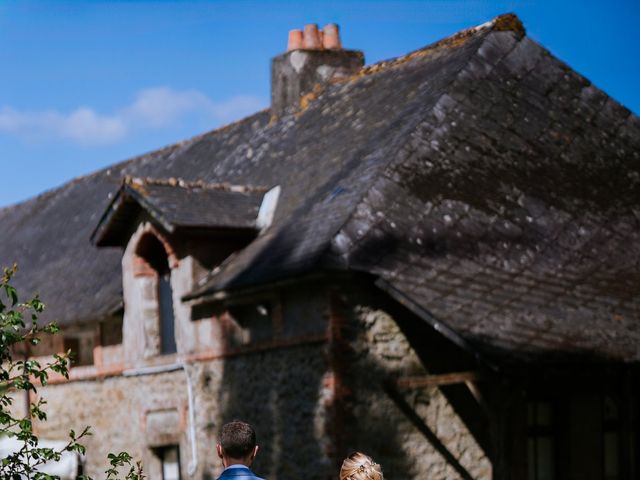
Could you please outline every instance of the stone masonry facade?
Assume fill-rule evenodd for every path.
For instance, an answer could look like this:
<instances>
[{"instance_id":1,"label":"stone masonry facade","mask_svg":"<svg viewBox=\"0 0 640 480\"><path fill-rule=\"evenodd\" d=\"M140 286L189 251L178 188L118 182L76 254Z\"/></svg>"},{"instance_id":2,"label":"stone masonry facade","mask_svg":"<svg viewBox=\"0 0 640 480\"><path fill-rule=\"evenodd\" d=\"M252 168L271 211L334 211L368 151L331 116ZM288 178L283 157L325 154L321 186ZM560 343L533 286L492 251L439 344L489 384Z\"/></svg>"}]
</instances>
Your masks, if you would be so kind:
<instances>
[{"instance_id":1,"label":"stone masonry facade","mask_svg":"<svg viewBox=\"0 0 640 480\"><path fill-rule=\"evenodd\" d=\"M338 318L343 334L344 349L341 355L343 376L342 381L346 387L344 403L346 421L343 433L345 451L361 450L369 453L382 465L386 479L404 478L440 480L461 478L446 459L435 449L398 408L385 391L384 381L405 376L420 376L428 373L396 321L371 292L347 287L332 295L333 315ZM399 391L404 400L474 479L483 480L492 478L492 467L489 459L438 387L428 387Z\"/></svg>"},{"instance_id":2,"label":"stone masonry facade","mask_svg":"<svg viewBox=\"0 0 640 480\"><path fill-rule=\"evenodd\" d=\"M187 374L194 385L195 436L197 467L192 478L216 479L222 468L214 450L217 432L224 422L238 417L253 423L258 433L261 449L254 469L267 478L297 478L301 464L317 472L328 473L330 465L325 453L323 393L323 373L325 369L325 353L324 346L306 346L251 353L232 358L198 362L177 371L128 377L116 376L103 379L74 381L48 386L41 393L48 403L49 421L38 425L38 432L44 438L62 438L71 427L77 431L90 424L93 435L87 439L86 473L98 479L106 467L108 453L126 450L141 461L150 479L162 479L159 461L154 449L169 445L179 445L182 478L187 478L193 455L189 426Z\"/></svg>"},{"instance_id":3,"label":"stone masonry facade","mask_svg":"<svg viewBox=\"0 0 640 480\"><path fill-rule=\"evenodd\" d=\"M155 449L167 445L179 445L183 478L187 478L195 455L197 467L192 478L215 479L222 469L214 451L217 431L223 423L235 418L245 419L255 425L262 446L254 468L260 475L270 479L314 478L320 480L334 478L339 460L354 449L369 452L384 466L387 478L459 479L454 470L404 416L385 393L381 383L389 376L425 374L425 370L393 318L364 293L348 292L342 294L316 285L311 288L299 287L282 292L284 324L289 335L295 335L294 320L304 328L315 322L325 336L324 340L285 345L267 344L207 360L194 361L175 371L141 374L131 370L122 375L55 383L40 392L48 400L49 421L38 426L39 433L45 438L63 438L66 431L91 425L93 434L87 441L86 473L98 477L104 469L108 452L126 450L143 461L149 478L161 478L159 459ZM439 389L432 387L402 393L410 404L475 479L491 479L491 464ZM195 423L195 453L190 438L187 374L193 386Z\"/></svg>"},{"instance_id":4,"label":"stone masonry facade","mask_svg":"<svg viewBox=\"0 0 640 480\"><path fill-rule=\"evenodd\" d=\"M216 479L222 467L215 453L216 434L223 423L240 417L256 427L261 449L254 466L257 473L270 480L304 478L322 480L334 478L342 459L353 450L367 451L383 465L387 478L455 479L457 474L388 397L381 386L386 378L427 373L392 316L380 308L372 291L353 279L316 278L280 286L215 305L192 306L181 302L181 296L192 287L197 261L177 248L168 254L173 290L177 352L161 355L158 349L160 333L154 274L139 257L138 243L147 235L158 235L149 224L142 223L131 239L122 259L125 307L122 344L96 348L94 365L73 368L69 381L57 377L38 391L48 402L49 420L36 426L41 438L62 439L71 427L77 431L90 424L94 435L88 438L85 473L98 478L105 469L108 453L126 450L142 461L150 479L161 479L161 449L179 446L181 478ZM431 388L402 392L407 401L474 478L491 479L491 464L439 389Z\"/></svg>"}]
</instances>

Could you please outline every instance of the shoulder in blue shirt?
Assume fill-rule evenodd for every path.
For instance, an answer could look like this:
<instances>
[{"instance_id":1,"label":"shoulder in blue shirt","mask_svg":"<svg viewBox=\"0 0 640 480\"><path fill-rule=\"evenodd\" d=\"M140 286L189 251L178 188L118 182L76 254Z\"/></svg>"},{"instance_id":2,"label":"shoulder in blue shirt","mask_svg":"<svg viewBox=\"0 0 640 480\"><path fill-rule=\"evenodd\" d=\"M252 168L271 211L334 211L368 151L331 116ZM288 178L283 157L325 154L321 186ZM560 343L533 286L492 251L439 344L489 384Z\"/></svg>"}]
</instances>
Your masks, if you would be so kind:
<instances>
[{"instance_id":1,"label":"shoulder in blue shirt","mask_svg":"<svg viewBox=\"0 0 640 480\"><path fill-rule=\"evenodd\" d=\"M231 465L224 470L218 479L219 480L225 480L229 479L238 480L264 480L254 474L249 468L243 465Z\"/></svg>"}]
</instances>

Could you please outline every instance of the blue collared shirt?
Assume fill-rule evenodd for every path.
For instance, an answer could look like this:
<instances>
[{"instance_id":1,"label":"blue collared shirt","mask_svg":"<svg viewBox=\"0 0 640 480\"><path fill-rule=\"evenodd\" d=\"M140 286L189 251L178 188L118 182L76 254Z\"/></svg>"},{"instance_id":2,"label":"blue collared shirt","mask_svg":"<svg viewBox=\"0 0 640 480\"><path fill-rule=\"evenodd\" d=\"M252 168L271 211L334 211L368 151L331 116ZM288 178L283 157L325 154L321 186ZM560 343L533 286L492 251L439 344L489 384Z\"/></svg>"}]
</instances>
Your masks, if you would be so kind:
<instances>
[{"instance_id":1,"label":"blue collared shirt","mask_svg":"<svg viewBox=\"0 0 640 480\"><path fill-rule=\"evenodd\" d=\"M244 465L240 464L230 465L231 466L227 466L218 479L219 480L233 479L234 480L264 480L255 475L249 468Z\"/></svg>"}]
</instances>

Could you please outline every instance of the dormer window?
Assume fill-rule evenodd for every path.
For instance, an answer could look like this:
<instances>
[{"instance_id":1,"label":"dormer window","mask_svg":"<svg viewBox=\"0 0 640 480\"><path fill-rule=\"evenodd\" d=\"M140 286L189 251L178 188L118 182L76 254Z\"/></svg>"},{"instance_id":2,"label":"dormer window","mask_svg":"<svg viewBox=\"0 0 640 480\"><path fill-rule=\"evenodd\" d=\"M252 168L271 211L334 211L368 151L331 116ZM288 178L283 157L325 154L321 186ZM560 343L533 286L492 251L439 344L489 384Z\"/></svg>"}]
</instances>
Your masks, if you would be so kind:
<instances>
[{"instance_id":1,"label":"dormer window","mask_svg":"<svg viewBox=\"0 0 640 480\"><path fill-rule=\"evenodd\" d=\"M158 300L160 323L160 335L161 339L160 354L176 353L175 330L175 325L173 305L172 295L173 293L170 282L170 272L159 274L158 281Z\"/></svg>"},{"instance_id":2,"label":"dormer window","mask_svg":"<svg viewBox=\"0 0 640 480\"><path fill-rule=\"evenodd\" d=\"M177 353L186 354L195 351L198 339L193 337L190 324L191 306L183 301L193 290L195 282L206 277L232 254L241 250L254 240L262 230L268 228L273 218L277 201L279 187L270 192L264 187L188 182L178 179L155 180L126 177L97 226L92 235L92 242L101 247L119 246L124 248L122 260L123 286L123 340L124 360L131 364L141 364L158 356Z\"/></svg>"},{"instance_id":3,"label":"dormer window","mask_svg":"<svg viewBox=\"0 0 640 480\"><path fill-rule=\"evenodd\" d=\"M159 329L160 343L159 354L169 354L177 352L175 336L175 317L173 301L173 290L171 284L171 270L169 265L168 256L162 243L153 234L147 234L141 238L136 253L140 263L151 270L156 280L155 285L155 292L157 300L157 306Z\"/></svg>"}]
</instances>

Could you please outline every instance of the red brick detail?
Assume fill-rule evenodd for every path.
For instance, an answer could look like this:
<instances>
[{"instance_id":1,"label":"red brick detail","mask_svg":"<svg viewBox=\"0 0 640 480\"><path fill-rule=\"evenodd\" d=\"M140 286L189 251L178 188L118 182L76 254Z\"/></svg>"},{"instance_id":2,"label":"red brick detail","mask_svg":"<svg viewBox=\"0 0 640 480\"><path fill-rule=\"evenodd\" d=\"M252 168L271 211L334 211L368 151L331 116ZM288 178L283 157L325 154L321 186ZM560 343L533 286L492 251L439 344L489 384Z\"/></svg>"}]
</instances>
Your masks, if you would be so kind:
<instances>
[{"instance_id":1,"label":"red brick detail","mask_svg":"<svg viewBox=\"0 0 640 480\"><path fill-rule=\"evenodd\" d=\"M329 343L328 356L329 369L324 378L324 384L330 391L326 403L328 410L327 432L333 443L328 448L327 455L334 460L337 469L341 461L344 450L349 443L348 434L348 423L351 413L348 407L352 391L346 382L346 374L349 369L349 359L351 348L345 334L347 330L347 320L344 315L346 305L337 292L329 292Z\"/></svg>"},{"instance_id":2,"label":"red brick detail","mask_svg":"<svg viewBox=\"0 0 640 480\"><path fill-rule=\"evenodd\" d=\"M133 259L133 273L134 277L156 277L157 273L141 256L135 255Z\"/></svg>"},{"instance_id":3,"label":"red brick detail","mask_svg":"<svg viewBox=\"0 0 640 480\"><path fill-rule=\"evenodd\" d=\"M146 225L144 231L137 241L134 259L134 276L151 276L148 270L149 269L156 275L155 271L147 263L137 252L141 241L148 235L154 236L162 245L167 255L168 263L171 270L178 267L180 263L175 250L166 236L159 231L152 225ZM137 265L135 259L139 259L139 263Z\"/></svg>"},{"instance_id":4,"label":"red brick detail","mask_svg":"<svg viewBox=\"0 0 640 480\"><path fill-rule=\"evenodd\" d=\"M185 401L180 405L179 412L179 430L183 432L187 430L188 426L188 414L189 416L188 409L188 403L189 402Z\"/></svg>"},{"instance_id":5,"label":"red brick detail","mask_svg":"<svg viewBox=\"0 0 640 480\"><path fill-rule=\"evenodd\" d=\"M179 261L175 251L168 239L160 232L156 228L151 225L150 224L147 231L152 234L160 241L164 248L167 254L169 266L172 269L179 267Z\"/></svg>"},{"instance_id":6,"label":"red brick detail","mask_svg":"<svg viewBox=\"0 0 640 480\"><path fill-rule=\"evenodd\" d=\"M223 352L216 352L212 351L189 354L184 357L184 361L188 362L197 361L207 361L238 356L246 354L259 353L273 350L327 342L327 335L308 335L283 339L279 339L229 348L225 348Z\"/></svg>"},{"instance_id":7,"label":"red brick detail","mask_svg":"<svg viewBox=\"0 0 640 480\"><path fill-rule=\"evenodd\" d=\"M140 431L142 432L146 431L147 421L147 416L148 412L147 411L143 411L140 415Z\"/></svg>"},{"instance_id":8,"label":"red brick detail","mask_svg":"<svg viewBox=\"0 0 640 480\"><path fill-rule=\"evenodd\" d=\"M119 376L129 367L124 365L116 365L104 368L97 368L94 366L90 366L72 367L69 372L69 377L68 379L57 373L51 371L49 374L48 384L63 384L72 381L76 381L95 380L108 377ZM34 384L39 385L39 383L36 379L32 379Z\"/></svg>"},{"instance_id":9,"label":"red brick detail","mask_svg":"<svg viewBox=\"0 0 640 480\"><path fill-rule=\"evenodd\" d=\"M335 394L336 386L336 377L334 371L327 371L323 377L322 384L323 390L329 392L329 395L325 399L324 404L327 408L334 404L336 396Z\"/></svg>"},{"instance_id":10,"label":"red brick detail","mask_svg":"<svg viewBox=\"0 0 640 480\"><path fill-rule=\"evenodd\" d=\"M98 344L98 345L94 346L93 351L93 358L94 364L97 369L101 369L103 365L103 363L102 346Z\"/></svg>"},{"instance_id":11,"label":"red brick detail","mask_svg":"<svg viewBox=\"0 0 640 480\"><path fill-rule=\"evenodd\" d=\"M326 335L309 335L269 341L237 347L223 351L205 351L176 357L174 363L187 363L202 362L234 357L244 355L264 352L286 348L293 348L306 345L321 344L328 340ZM90 381L108 377L120 376L124 371L135 367L128 365L121 364L104 367L99 367L95 365L70 368L68 379L54 372L49 373L48 384L60 384L75 381ZM40 385L36 378L31 379L35 385Z\"/></svg>"}]
</instances>

